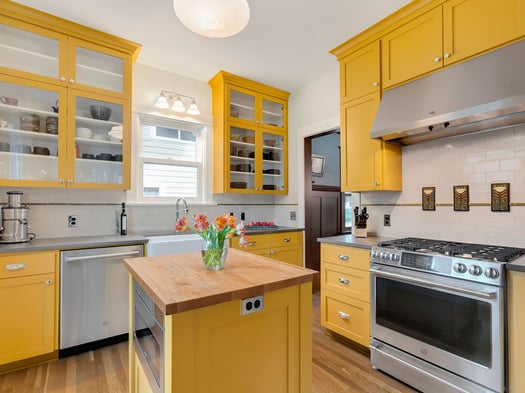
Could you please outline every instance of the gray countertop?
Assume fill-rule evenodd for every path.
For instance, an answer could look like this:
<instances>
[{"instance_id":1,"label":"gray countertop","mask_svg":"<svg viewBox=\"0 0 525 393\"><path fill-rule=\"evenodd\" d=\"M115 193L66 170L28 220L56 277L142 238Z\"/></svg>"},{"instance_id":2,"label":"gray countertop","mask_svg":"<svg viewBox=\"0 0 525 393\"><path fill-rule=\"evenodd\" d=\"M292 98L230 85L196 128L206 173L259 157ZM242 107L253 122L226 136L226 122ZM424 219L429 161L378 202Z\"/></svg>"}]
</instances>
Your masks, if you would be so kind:
<instances>
[{"instance_id":1,"label":"gray countertop","mask_svg":"<svg viewBox=\"0 0 525 393\"><path fill-rule=\"evenodd\" d=\"M155 236L174 235L174 232L165 232L129 234L125 236L116 235L84 236L80 236L53 238L36 238L29 242L0 244L0 253L35 251L48 250L61 250L113 246L117 245L144 244L148 242L148 236ZM300 228L280 226L276 228L266 228L248 229L246 233L253 234L259 234L294 231L303 231L305 228Z\"/></svg>"},{"instance_id":2,"label":"gray countertop","mask_svg":"<svg viewBox=\"0 0 525 393\"><path fill-rule=\"evenodd\" d=\"M124 236L116 235L104 235L100 236L84 236L72 237L50 238L37 238L28 242L18 243L0 244L0 253L51 250L62 250L82 248L104 247L108 246L147 243L148 239L141 235L128 235Z\"/></svg>"},{"instance_id":3,"label":"gray countertop","mask_svg":"<svg viewBox=\"0 0 525 393\"><path fill-rule=\"evenodd\" d=\"M509 271L518 271L525 272L525 258L521 258L515 261L510 263L508 263L506 265L506 269Z\"/></svg>"},{"instance_id":4,"label":"gray countertop","mask_svg":"<svg viewBox=\"0 0 525 393\"><path fill-rule=\"evenodd\" d=\"M379 242L393 239L387 237L369 236L365 238L356 237L350 234L345 234L329 237L318 238L317 241L321 243L325 243L345 246L349 246L369 249L373 246L377 245Z\"/></svg>"}]
</instances>

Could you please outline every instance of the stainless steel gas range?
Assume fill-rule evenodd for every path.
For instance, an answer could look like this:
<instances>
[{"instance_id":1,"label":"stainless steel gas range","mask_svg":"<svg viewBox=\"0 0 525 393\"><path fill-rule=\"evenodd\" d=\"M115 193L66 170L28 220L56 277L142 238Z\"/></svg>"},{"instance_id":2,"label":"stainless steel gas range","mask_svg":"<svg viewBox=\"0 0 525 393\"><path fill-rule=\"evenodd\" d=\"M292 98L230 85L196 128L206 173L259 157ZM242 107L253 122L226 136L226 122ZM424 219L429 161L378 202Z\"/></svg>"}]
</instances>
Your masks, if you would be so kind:
<instances>
[{"instance_id":1,"label":"stainless steel gas range","mask_svg":"<svg viewBox=\"0 0 525 393\"><path fill-rule=\"evenodd\" d=\"M525 257L525 249L415 238L405 238L382 242L371 250L371 358L372 366L389 374L424 392L454 393L463 392L506 392L507 386L505 263Z\"/></svg>"}]
</instances>

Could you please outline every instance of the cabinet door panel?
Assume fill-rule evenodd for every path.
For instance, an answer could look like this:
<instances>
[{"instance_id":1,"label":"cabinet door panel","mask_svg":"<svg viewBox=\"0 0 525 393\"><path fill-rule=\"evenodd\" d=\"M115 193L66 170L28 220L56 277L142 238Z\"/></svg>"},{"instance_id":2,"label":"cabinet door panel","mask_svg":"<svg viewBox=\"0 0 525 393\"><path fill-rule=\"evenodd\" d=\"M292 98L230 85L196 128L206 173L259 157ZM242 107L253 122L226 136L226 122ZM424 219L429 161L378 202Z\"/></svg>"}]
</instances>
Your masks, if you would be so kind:
<instances>
[{"instance_id":1,"label":"cabinet door panel","mask_svg":"<svg viewBox=\"0 0 525 393\"><path fill-rule=\"evenodd\" d=\"M52 352L54 348L54 330L55 312L54 307L55 289L54 274L39 275L0 280L0 315L2 315L0 342L0 364L4 364L44 354Z\"/></svg>"},{"instance_id":2,"label":"cabinet door panel","mask_svg":"<svg viewBox=\"0 0 525 393\"><path fill-rule=\"evenodd\" d=\"M443 66L442 55L442 7L438 7L414 19L383 37L381 41L382 59L383 64L382 71L382 79L383 87L389 87L414 78Z\"/></svg>"},{"instance_id":3,"label":"cabinet door panel","mask_svg":"<svg viewBox=\"0 0 525 393\"><path fill-rule=\"evenodd\" d=\"M360 99L344 104L341 108L341 114L342 118L341 123L343 127L341 131L341 187L342 191L364 191L378 188L376 176L378 169L376 163L376 152L380 151L381 147L381 140L370 139L369 135L379 104L379 93L373 93Z\"/></svg>"},{"instance_id":4,"label":"cabinet door panel","mask_svg":"<svg viewBox=\"0 0 525 393\"><path fill-rule=\"evenodd\" d=\"M341 79L340 83L341 89L341 102L350 101L376 91L380 90L380 42L376 41L340 60L340 65Z\"/></svg>"},{"instance_id":5,"label":"cabinet door panel","mask_svg":"<svg viewBox=\"0 0 525 393\"><path fill-rule=\"evenodd\" d=\"M443 6L444 18L444 42L445 66L514 40L525 34L525 8L523 1L517 0L485 1L473 0L454 0L446 2Z\"/></svg>"}]
</instances>

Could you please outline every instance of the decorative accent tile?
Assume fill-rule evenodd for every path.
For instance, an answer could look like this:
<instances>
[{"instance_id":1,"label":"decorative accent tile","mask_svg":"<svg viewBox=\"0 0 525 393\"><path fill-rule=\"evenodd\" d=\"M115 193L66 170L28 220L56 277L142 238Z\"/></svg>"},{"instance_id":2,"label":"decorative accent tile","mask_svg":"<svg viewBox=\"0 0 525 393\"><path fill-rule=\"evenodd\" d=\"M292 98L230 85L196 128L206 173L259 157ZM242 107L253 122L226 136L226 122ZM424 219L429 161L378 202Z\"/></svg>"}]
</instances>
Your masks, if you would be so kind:
<instances>
[{"instance_id":1,"label":"decorative accent tile","mask_svg":"<svg viewBox=\"0 0 525 393\"><path fill-rule=\"evenodd\" d=\"M469 211L469 185L457 185L453 187L453 201L454 211Z\"/></svg>"},{"instance_id":2,"label":"decorative accent tile","mask_svg":"<svg viewBox=\"0 0 525 393\"><path fill-rule=\"evenodd\" d=\"M422 210L427 210L431 211L435 210L435 187L423 187L422 190Z\"/></svg>"},{"instance_id":3,"label":"decorative accent tile","mask_svg":"<svg viewBox=\"0 0 525 393\"><path fill-rule=\"evenodd\" d=\"M510 183L492 183L491 186L491 211L498 212L510 212Z\"/></svg>"}]
</instances>

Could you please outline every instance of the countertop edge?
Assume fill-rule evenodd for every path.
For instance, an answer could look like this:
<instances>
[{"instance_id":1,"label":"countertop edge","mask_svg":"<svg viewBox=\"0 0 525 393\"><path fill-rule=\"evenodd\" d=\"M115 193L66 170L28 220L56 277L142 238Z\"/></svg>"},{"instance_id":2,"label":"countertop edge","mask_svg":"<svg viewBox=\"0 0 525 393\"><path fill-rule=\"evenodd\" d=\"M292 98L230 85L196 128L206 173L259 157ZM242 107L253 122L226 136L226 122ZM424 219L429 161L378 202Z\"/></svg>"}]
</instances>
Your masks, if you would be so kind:
<instances>
[{"instance_id":1,"label":"countertop edge","mask_svg":"<svg viewBox=\"0 0 525 393\"><path fill-rule=\"evenodd\" d=\"M357 237L350 234L344 234L328 237L317 238L316 240L320 243L332 244L336 245L354 247L359 248L370 249L374 246L383 241L389 240L393 239L388 237L374 236L369 236L365 238Z\"/></svg>"},{"instance_id":2,"label":"countertop edge","mask_svg":"<svg viewBox=\"0 0 525 393\"><path fill-rule=\"evenodd\" d=\"M511 262L506 264L506 270L509 271L525 272L525 261L520 261L515 263Z\"/></svg>"}]
</instances>

